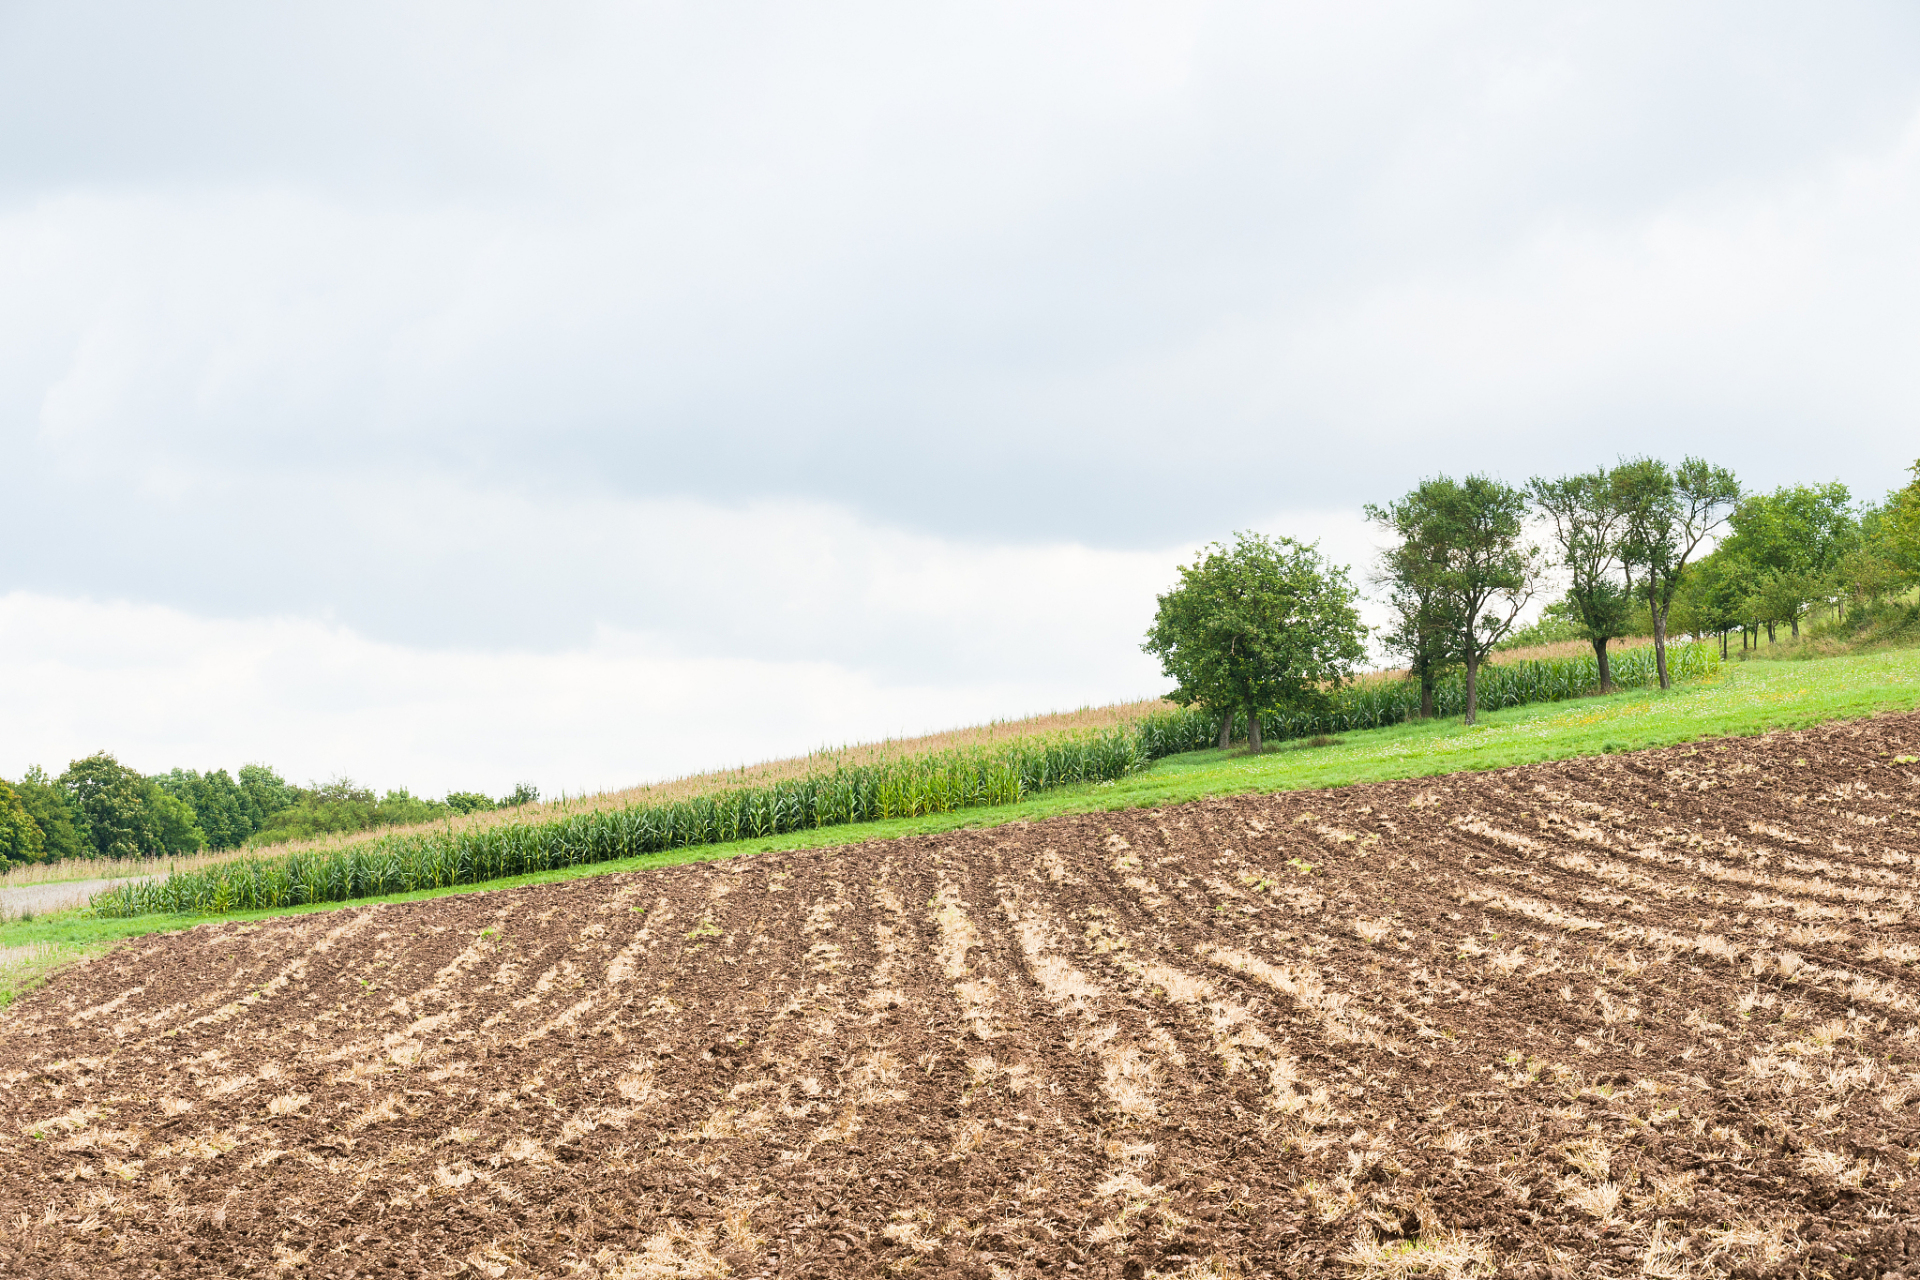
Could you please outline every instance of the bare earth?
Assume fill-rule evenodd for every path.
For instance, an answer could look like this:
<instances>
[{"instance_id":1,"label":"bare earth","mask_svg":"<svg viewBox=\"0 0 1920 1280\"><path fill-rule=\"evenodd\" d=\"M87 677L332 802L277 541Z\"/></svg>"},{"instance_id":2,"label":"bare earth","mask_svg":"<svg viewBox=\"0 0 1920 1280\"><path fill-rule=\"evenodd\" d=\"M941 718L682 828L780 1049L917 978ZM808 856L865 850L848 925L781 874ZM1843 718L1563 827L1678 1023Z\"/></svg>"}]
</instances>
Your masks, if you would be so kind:
<instances>
[{"instance_id":1,"label":"bare earth","mask_svg":"<svg viewBox=\"0 0 1920 1280\"><path fill-rule=\"evenodd\" d=\"M1914 899L1920 796L1920 717L1898 716L1800 733L1443 779L1209 802L330 913L141 940L59 976L0 1017L0 1274L27 1276L1172 1276L1487 1274L1920 1276L1920 910Z\"/></svg>"}]
</instances>

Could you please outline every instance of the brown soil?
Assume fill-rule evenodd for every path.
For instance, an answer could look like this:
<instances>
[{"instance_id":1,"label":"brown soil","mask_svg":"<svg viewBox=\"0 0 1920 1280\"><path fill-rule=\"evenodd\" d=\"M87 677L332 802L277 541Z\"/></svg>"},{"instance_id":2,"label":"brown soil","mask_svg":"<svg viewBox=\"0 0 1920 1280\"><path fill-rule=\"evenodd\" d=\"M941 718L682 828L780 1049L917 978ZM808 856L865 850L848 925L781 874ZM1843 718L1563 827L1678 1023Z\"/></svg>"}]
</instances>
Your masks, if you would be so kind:
<instances>
[{"instance_id":1,"label":"brown soil","mask_svg":"<svg viewBox=\"0 0 1920 1280\"><path fill-rule=\"evenodd\" d=\"M1920 910L1913 899L1920 799L1919 716L1898 716L1798 733L1433 780L1197 803L237 925L140 940L63 974L0 1016L0 1274L40 1276L860 1276L1218 1276L1379 1274L1920 1276Z\"/></svg>"}]
</instances>

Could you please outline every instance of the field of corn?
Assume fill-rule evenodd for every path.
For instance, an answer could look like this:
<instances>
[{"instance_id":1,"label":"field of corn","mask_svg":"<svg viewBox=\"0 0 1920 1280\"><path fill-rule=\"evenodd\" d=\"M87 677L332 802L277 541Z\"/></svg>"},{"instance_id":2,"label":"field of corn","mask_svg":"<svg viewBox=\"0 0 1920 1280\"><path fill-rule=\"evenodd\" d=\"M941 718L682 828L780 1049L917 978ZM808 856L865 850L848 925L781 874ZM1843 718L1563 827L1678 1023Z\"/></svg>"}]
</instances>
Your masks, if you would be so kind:
<instances>
[{"instance_id":1,"label":"field of corn","mask_svg":"<svg viewBox=\"0 0 1920 1280\"><path fill-rule=\"evenodd\" d=\"M620 809L587 811L538 821L393 834L338 848L239 859L109 887L93 897L90 910L107 918L162 913L214 914L341 901L478 883L536 872L809 829L1009 804L1050 788L1118 779L1167 756L1214 745L1220 720L1202 709L1159 711L1103 729L1047 735L837 767L828 772ZM1359 681L1340 690L1328 715L1263 718L1263 734L1273 740L1390 726L1416 717L1419 691L1405 680ZM1480 703L1486 710L1583 696L1597 689L1597 666L1591 656L1525 661L1482 668ZM1705 644L1672 648L1669 661L1677 680L1704 676L1719 662L1714 647ZM1624 652L1614 663L1615 686L1626 690L1654 684L1651 649ZM1457 675L1441 683L1435 699L1439 715L1454 715L1464 708L1464 680Z\"/></svg>"}]
</instances>

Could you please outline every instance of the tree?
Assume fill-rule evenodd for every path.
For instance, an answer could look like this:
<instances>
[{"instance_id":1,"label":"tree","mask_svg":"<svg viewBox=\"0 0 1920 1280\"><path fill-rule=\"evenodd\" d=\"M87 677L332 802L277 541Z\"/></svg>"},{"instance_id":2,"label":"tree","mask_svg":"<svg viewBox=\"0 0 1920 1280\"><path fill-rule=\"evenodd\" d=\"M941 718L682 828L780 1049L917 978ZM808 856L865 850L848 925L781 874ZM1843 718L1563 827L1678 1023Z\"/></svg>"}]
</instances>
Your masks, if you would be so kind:
<instances>
[{"instance_id":1,"label":"tree","mask_svg":"<svg viewBox=\"0 0 1920 1280\"><path fill-rule=\"evenodd\" d=\"M1806 573L1768 568L1753 573L1748 577L1743 609L1757 622L1766 627L1770 644L1775 638L1775 627L1780 624L1790 624L1797 635L1799 619L1816 587L1815 580Z\"/></svg>"},{"instance_id":2,"label":"tree","mask_svg":"<svg viewBox=\"0 0 1920 1280\"><path fill-rule=\"evenodd\" d=\"M1723 658L1727 656L1727 636L1730 630L1751 618L1748 571L1723 545L1689 567L1683 578L1670 619L1679 623L1681 629L1697 635L1713 634L1720 638Z\"/></svg>"},{"instance_id":3,"label":"tree","mask_svg":"<svg viewBox=\"0 0 1920 1280\"><path fill-rule=\"evenodd\" d=\"M223 769L204 773L176 768L166 775L155 775L153 781L168 794L185 803L193 810L195 824L204 832L207 846L216 850L240 848L254 832L264 827L270 814L262 812L254 793ZM257 785L263 781L257 775L263 773L278 782L277 775L262 766L249 766L241 771L255 770ZM279 803L274 811L285 808L286 803Z\"/></svg>"},{"instance_id":4,"label":"tree","mask_svg":"<svg viewBox=\"0 0 1920 1280\"><path fill-rule=\"evenodd\" d=\"M271 768L261 764L248 764L238 771L238 784L246 797L248 820L253 833L271 826L275 817L298 802L297 788L292 787Z\"/></svg>"},{"instance_id":5,"label":"tree","mask_svg":"<svg viewBox=\"0 0 1920 1280\"><path fill-rule=\"evenodd\" d=\"M1519 490L1481 474L1456 481L1443 475L1426 481L1397 503L1367 509L1370 518L1402 534L1399 551L1389 553L1388 565L1399 590L1410 596L1424 594L1429 601L1429 625L1447 636L1445 651L1466 666L1466 723L1477 721L1477 678L1479 666L1511 628L1531 595L1542 565L1539 552L1525 542L1526 496Z\"/></svg>"},{"instance_id":6,"label":"tree","mask_svg":"<svg viewBox=\"0 0 1920 1280\"><path fill-rule=\"evenodd\" d=\"M41 862L45 857L44 838L37 824L21 802L11 785L0 779L0 867L13 863Z\"/></svg>"},{"instance_id":7,"label":"tree","mask_svg":"<svg viewBox=\"0 0 1920 1280\"><path fill-rule=\"evenodd\" d=\"M89 850L75 823L73 813L65 793L38 765L30 766L20 783L13 784L16 795L42 833L46 860L51 861L84 856Z\"/></svg>"},{"instance_id":8,"label":"tree","mask_svg":"<svg viewBox=\"0 0 1920 1280\"><path fill-rule=\"evenodd\" d=\"M1594 648L1601 694L1612 692L1607 642L1626 634L1630 621L1631 590L1620 559L1620 537L1626 518L1613 477L1603 469L1550 481L1535 476L1528 485L1533 501L1553 524L1557 558L1571 576L1565 599L1568 614L1581 634Z\"/></svg>"},{"instance_id":9,"label":"tree","mask_svg":"<svg viewBox=\"0 0 1920 1280\"><path fill-rule=\"evenodd\" d=\"M1860 526L1845 485L1835 482L1821 486L1784 486L1771 493L1751 495L1738 503L1727 520L1732 531L1726 541L1729 551L1750 566L1758 594L1765 604L1761 620L1786 623L1797 637L1800 620L1809 606L1838 595L1841 566L1860 541Z\"/></svg>"},{"instance_id":10,"label":"tree","mask_svg":"<svg viewBox=\"0 0 1920 1280\"><path fill-rule=\"evenodd\" d=\"M140 856L156 846L157 835L152 814L146 802L147 780L105 751L70 763L57 782L68 795L76 827L97 856L120 858Z\"/></svg>"},{"instance_id":11,"label":"tree","mask_svg":"<svg viewBox=\"0 0 1920 1280\"><path fill-rule=\"evenodd\" d=\"M1661 689L1672 688L1665 647L1668 615L1687 565L1706 538L1726 522L1728 512L1740 498L1740 486L1731 472L1689 456L1675 469L1658 460L1644 457L1624 461L1611 473L1625 516L1622 534L1622 560L1634 576L1647 603L1655 644L1656 668Z\"/></svg>"},{"instance_id":12,"label":"tree","mask_svg":"<svg viewBox=\"0 0 1920 1280\"><path fill-rule=\"evenodd\" d=\"M1901 591L1911 577L1901 569L1891 535L1901 514L1898 507L1901 495L1896 491L1885 506L1867 508L1860 513L1860 540L1842 560L1837 575L1844 590L1854 605L1874 609L1885 596Z\"/></svg>"},{"instance_id":13,"label":"tree","mask_svg":"<svg viewBox=\"0 0 1920 1280\"><path fill-rule=\"evenodd\" d=\"M1915 479L1903 488L1890 493L1877 525L1874 543L1879 553L1907 582L1920 581L1920 461L1916 461L1911 468Z\"/></svg>"},{"instance_id":14,"label":"tree","mask_svg":"<svg viewBox=\"0 0 1920 1280\"><path fill-rule=\"evenodd\" d=\"M197 825L193 808L185 802L166 792L154 780L145 780L143 799L149 815L151 842L142 852L144 856L172 856L197 852L206 846L207 838L203 830Z\"/></svg>"},{"instance_id":15,"label":"tree","mask_svg":"<svg viewBox=\"0 0 1920 1280\"><path fill-rule=\"evenodd\" d=\"M454 812L462 815L493 810L497 807L492 798L477 792L451 792L445 798L444 803Z\"/></svg>"},{"instance_id":16,"label":"tree","mask_svg":"<svg viewBox=\"0 0 1920 1280\"><path fill-rule=\"evenodd\" d=\"M1435 689L1442 675L1459 661L1456 641L1458 629L1442 590L1445 549L1427 538L1431 531L1418 506L1405 500L1382 507L1368 504L1365 509L1370 520L1400 540L1383 552L1372 582L1387 589L1393 619L1380 635L1385 648L1407 658L1409 677L1419 683L1421 719L1433 717Z\"/></svg>"},{"instance_id":17,"label":"tree","mask_svg":"<svg viewBox=\"0 0 1920 1280\"><path fill-rule=\"evenodd\" d=\"M250 837L249 844L258 845L396 825L438 820L453 812L446 803L413 798L405 788L390 790L377 799L373 790L342 776L322 785L286 788L296 799L273 815L267 826Z\"/></svg>"},{"instance_id":18,"label":"tree","mask_svg":"<svg viewBox=\"0 0 1920 1280\"><path fill-rule=\"evenodd\" d=\"M1327 564L1314 545L1240 532L1231 548L1213 543L1193 565L1180 568L1181 583L1158 599L1155 620L1142 649L1161 658L1164 673L1178 682L1170 697L1182 705L1200 704L1230 717L1237 708L1249 718L1249 750L1261 751L1260 715L1275 711L1308 712L1326 707L1330 688L1347 678L1365 654L1364 635L1346 569Z\"/></svg>"}]
</instances>

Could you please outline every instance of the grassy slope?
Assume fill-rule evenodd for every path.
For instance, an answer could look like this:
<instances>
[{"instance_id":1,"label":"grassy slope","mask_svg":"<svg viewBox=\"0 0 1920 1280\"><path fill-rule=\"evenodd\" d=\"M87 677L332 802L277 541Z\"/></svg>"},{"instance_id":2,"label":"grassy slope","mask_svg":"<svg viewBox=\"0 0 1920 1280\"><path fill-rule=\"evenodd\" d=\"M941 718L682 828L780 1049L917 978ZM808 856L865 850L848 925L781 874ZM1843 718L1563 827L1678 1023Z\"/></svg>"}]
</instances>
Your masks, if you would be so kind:
<instances>
[{"instance_id":1,"label":"grassy slope","mask_svg":"<svg viewBox=\"0 0 1920 1280\"><path fill-rule=\"evenodd\" d=\"M363 901L405 901L778 850L839 845L1084 812L1177 803L1206 796L1312 788L1486 769L1722 736L1739 736L1879 713L1920 709L1920 648L1790 663L1756 661L1727 666L1719 678L1663 692L1645 691L1488 713L1471 729L1452 719L1346 734L1334 746L1315 748L1290 743L1257 758L1238 751L1203 751L1164 759L1145 772L1116 782L1056 790L1015 805L805 832L652 855L468 886ZM121 937L191 927L203 918L154 916L125 920L93 920L65 911L28 922L0 923L0 1006L63 961L93 953ZM229 916L232 920L333 909L356 902ZM34 956L6 949L47 944Z\"/></svg>"}]
</instances>

